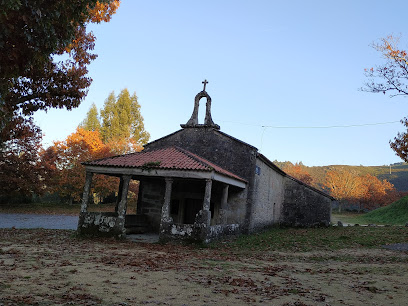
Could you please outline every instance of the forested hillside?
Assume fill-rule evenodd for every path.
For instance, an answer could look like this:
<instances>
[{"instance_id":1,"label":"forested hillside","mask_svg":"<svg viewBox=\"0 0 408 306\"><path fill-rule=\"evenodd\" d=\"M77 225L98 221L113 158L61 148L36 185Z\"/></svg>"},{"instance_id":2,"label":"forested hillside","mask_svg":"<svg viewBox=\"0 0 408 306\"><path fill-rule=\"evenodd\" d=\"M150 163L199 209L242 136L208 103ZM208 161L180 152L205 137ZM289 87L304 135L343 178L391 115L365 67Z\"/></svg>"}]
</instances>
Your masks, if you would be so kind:
<instances>
[{"instance_id":1,"label":"forested hillside","mask_svg":"<svg viewBox=\"0 0 408 306\"><path fill-rule=\"evenodd\" d=\"M327 171L335 169L342 168L352 171L356 172L361 175L369 174L374 176L381 180L385 179L394 185L397 191L404 192L408 192L408 163L397 163L390 166L358 166L340 165L318 166L314 166L310 167L302 165L311 176L312 176L314 185L319 187L323 186L326 174ZM283 169L285 165L292 164L289 162L283 162L273 161L277 166Z\"/></svg>"}]
</instances>

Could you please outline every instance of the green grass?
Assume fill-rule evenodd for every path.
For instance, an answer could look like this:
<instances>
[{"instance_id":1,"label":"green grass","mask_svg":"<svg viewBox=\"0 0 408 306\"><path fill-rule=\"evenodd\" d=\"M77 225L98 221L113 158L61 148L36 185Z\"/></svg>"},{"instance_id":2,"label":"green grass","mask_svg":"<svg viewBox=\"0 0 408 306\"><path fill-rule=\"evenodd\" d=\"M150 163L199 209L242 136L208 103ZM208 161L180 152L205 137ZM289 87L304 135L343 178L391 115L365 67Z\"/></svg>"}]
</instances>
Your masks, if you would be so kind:
<instances>
[{"instance_id":1,"label":"green grass","mask_svg":"<svg viewBox=\"0 0 408 306\"><path fill-rule=\"evenodd\" d=\"M358 218L362 216L363 214L364 213L349 212L345 211L341 213L339 213L335 211L332 212L331 220L333 224L337 224L338 221L341 221L343 223L355 224L360 222Z\"/></svg>"},{"instance_id":2,"label":"green grass","mask_svg":"<svg viewBox=\"0 0 408 306\"><path fill-rule=\"evenodd\" d=\"M321 250L336 250L346 248L372 248L379 247L384 244L408 242L408 227L329 227L327 228L311 228L307 229L281 228L273 228L264 232L251 235L246 235L240 236L231 242L222 244L222 246L239 251L286 251L301 252ZM209 245L215 249L220 247L220 242Z\"/></svg>"},{"instance_id":3,"label":"green grass","mask_svg":"<svg viewBox=\"0 0 408 306\"><path fill-rule=\"evenodd\" d=\"M380 224L403 225L408 223L408 195L395 202L387 206L376 209L363 215L359 216L355 219L357 222L368 224L366 223Z\"/></svg>"}]
</instances>

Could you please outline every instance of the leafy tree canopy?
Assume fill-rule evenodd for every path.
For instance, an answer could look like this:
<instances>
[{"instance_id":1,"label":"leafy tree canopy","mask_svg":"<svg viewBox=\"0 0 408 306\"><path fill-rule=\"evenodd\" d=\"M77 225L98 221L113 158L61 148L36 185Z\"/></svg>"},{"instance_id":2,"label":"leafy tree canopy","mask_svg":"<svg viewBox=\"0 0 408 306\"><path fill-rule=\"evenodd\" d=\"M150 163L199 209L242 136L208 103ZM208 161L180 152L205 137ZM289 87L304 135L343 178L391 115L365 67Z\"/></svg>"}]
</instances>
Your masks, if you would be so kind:
<instances>
[{"instance_id":1,"label":"leafy tree canopy","mask_svg":"<svg viewBox=\"0 0 408 306\"><path fill-rule=\"evenodd\" d=\"M85 118L82 122L79 127L89 131L96 131L100 132L101 128L101 123L100 125L98 110L95 104L93 103Z\"/></svg>"},{"instance_id":2,"label":"leafy tree canopy","mask_svg":"<svg viewBox=\"0 0 408 306\"><path fill-rule=\"evenodd\" d=\"M400 49L399 44L399 38L391 35L382 39L381 39L379 43L374 43L373 48L381 53L386 62L381 65L379 65L374 68L365 69L365 74L368 80L362 90L375 93L389 94L390 97L401 96L408 96L408 59L406 50ZM403 133L398 133L397 137L394 138L394 141L390 141L390 145L397 155L406 162L408 162L408 129ZM401 121L407 129L408 127L408 122L406 117Z\"/></svg>"},{"instance_id":3,"label":"leafy tree canopy","mask_svg":"<svg viewBox=\"0 0 408 306\"><path fill-rule=\"evenodd\" d=\"M101 117L102 121L101 128L101 136L104 143L111 143L111 147L117 146L117 153L122 153L140 150L143 145L147 143L150 137L149 133L144 128L143 118L140 111L140 105L138 102L136 94L130 95L128 89L123 89L116 99L114 92L110 93L108 97L105 101L104 107L101 111Z\"/></svg>"},{"instance_id":4,"label":"leafy tree canopy","mask_svg":"<svg viewBox=\"0 0 408 306\"><path fill-rule=\"evenodd\" d=\"M399 48L399 38L391 35L381 39L379 43L373 43L372 47L376 50L381 53L385 61L382 65L378 65L374 68L365 69L365 75L368 79L368 80L361 89L368 92L388 94L392 97L401 95L405 96L408 95L408 63L407 52Z\"/></svg>"},{"instance_id":5,"label":"leafy tree canopy","mask_svg":"<svg viewBox=\"0 0 408 306\"><path fill-rule=\"evenodd\" d=\"M77 1L65 0L56 1L34 0L2 0L0 16L0 117L2 124L1 129L6 126L5 122L10 121L19 116L29 116L39 109L62 108L71 109L77 107L86 94L92 80L87 75L87 65L97 56L90 51L94 48L95 36L90 32L86 32L86 25L90 22L109 21L119 5L119 0L81 0ZM56 61L57 55L68 54L66 61Z\"/></svg>"},{"instance_id":6,"label":"leafy tree canopy","mask_svg":"<svg viewBox=\"0 0 408 306\"><path fill-rule=\"evenodd\" d=\"M329 191L332 196L339 200L339 211L341 210L344 203L358 203L360 208L369 209L375 208L389 204L396 200L397 194L393 185L386 180L380 180L376 177L369 174L364 175L360 175L355 171L343 168L330 169L326 174L325 189Z\"/></svg>"},{"instance_id":7,"label":"leafy tree canopy","mask_svg":"<svg viewBox=\"0 0 408 306\"><path fill-rule=\"evenodd\" d=\"M49 192L56 192L61 196L71 198L69 199L78 201L81 197L85 180L85 172L81 162L111 156L112 152L109 146L103 144L98 131L89 131L79 128L75 132L71 134L63 141L57 141L43 153L44 159L46 161L48 169L52 169L47 187ZM94 180L94 190L102 195L106 195L116 190L116 179L105 176L101 176Z\"/></svg>"},{"instance_id":8,"label":"leafy tree canopy","mask_svg":"<svg viewBox=\"0 0 408 306\"><path fill-rule=\"evenodd\" d=\"M307 168L301 163L302 162L293 164L289 162L284 165L283 169L286 173L295 178L301 181L306 184L311 185L313 181L312 177L307 170Z\"/></svg>"},{"instance_id":9,"label":"leafy tree canopy","mask_svg":"<svg viewBox=\"0 0 408 306\"><path fill-rule=\"evenodd\" d=\"M44 183L43 179L46 175L45 169L39 154L42 136L39 128L34 125L31 119L18 118L12 123L13 128L7 127L1 131L1 137L6 140L3 145L3 149L0 152L0 197L10 197L24 195L28 196L32 193L41 194L44 189ZM6 135L5 131L10 131ZM9 121L7 124L11 124Z\"/></svg>"}]
</instances>

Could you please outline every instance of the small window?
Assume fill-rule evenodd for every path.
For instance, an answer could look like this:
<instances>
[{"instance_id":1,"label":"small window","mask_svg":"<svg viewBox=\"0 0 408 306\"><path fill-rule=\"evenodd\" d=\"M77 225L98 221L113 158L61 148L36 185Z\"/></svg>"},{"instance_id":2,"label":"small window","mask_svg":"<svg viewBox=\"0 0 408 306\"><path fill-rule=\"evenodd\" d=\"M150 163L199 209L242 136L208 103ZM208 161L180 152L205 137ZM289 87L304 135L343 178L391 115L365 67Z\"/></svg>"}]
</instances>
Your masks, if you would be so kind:
<instances>
[{"instance_id":1,"label":"small window","mask_svg":"<svg viewBox=\"0 0 408 306\"><path fill-rule=\"evenodd\" d=\"M261 174L261 168L258 166L256 166L255 171L256 174L259 175Z\"/></svg>"}]
</instances>

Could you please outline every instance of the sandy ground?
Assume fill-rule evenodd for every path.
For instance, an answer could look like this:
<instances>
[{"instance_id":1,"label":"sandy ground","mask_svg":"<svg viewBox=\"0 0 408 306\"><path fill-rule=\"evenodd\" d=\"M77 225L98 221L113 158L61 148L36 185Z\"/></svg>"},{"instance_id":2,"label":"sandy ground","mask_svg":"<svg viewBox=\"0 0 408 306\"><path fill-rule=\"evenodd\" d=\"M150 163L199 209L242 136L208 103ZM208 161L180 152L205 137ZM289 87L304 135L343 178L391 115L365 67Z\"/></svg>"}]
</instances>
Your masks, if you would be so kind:
<instances>
[{"instance_id":1,"label":"sandy ground","mask_svg":"<svg viewBox=\"0 0 408 306\"><path fill-rule=\"evenodd\" d=\"M298 253L273 252L265 253L235 253L226 249L199 248L191 246L148 244L129 241L120 242L109 239L78 239L73 236L74 232L69 230L19 229L0 229L0 305L285 305L406 305L408 297L408 252L394 251L382 249L348 249L337 251Z\"/></svg>"}]
</instances>

